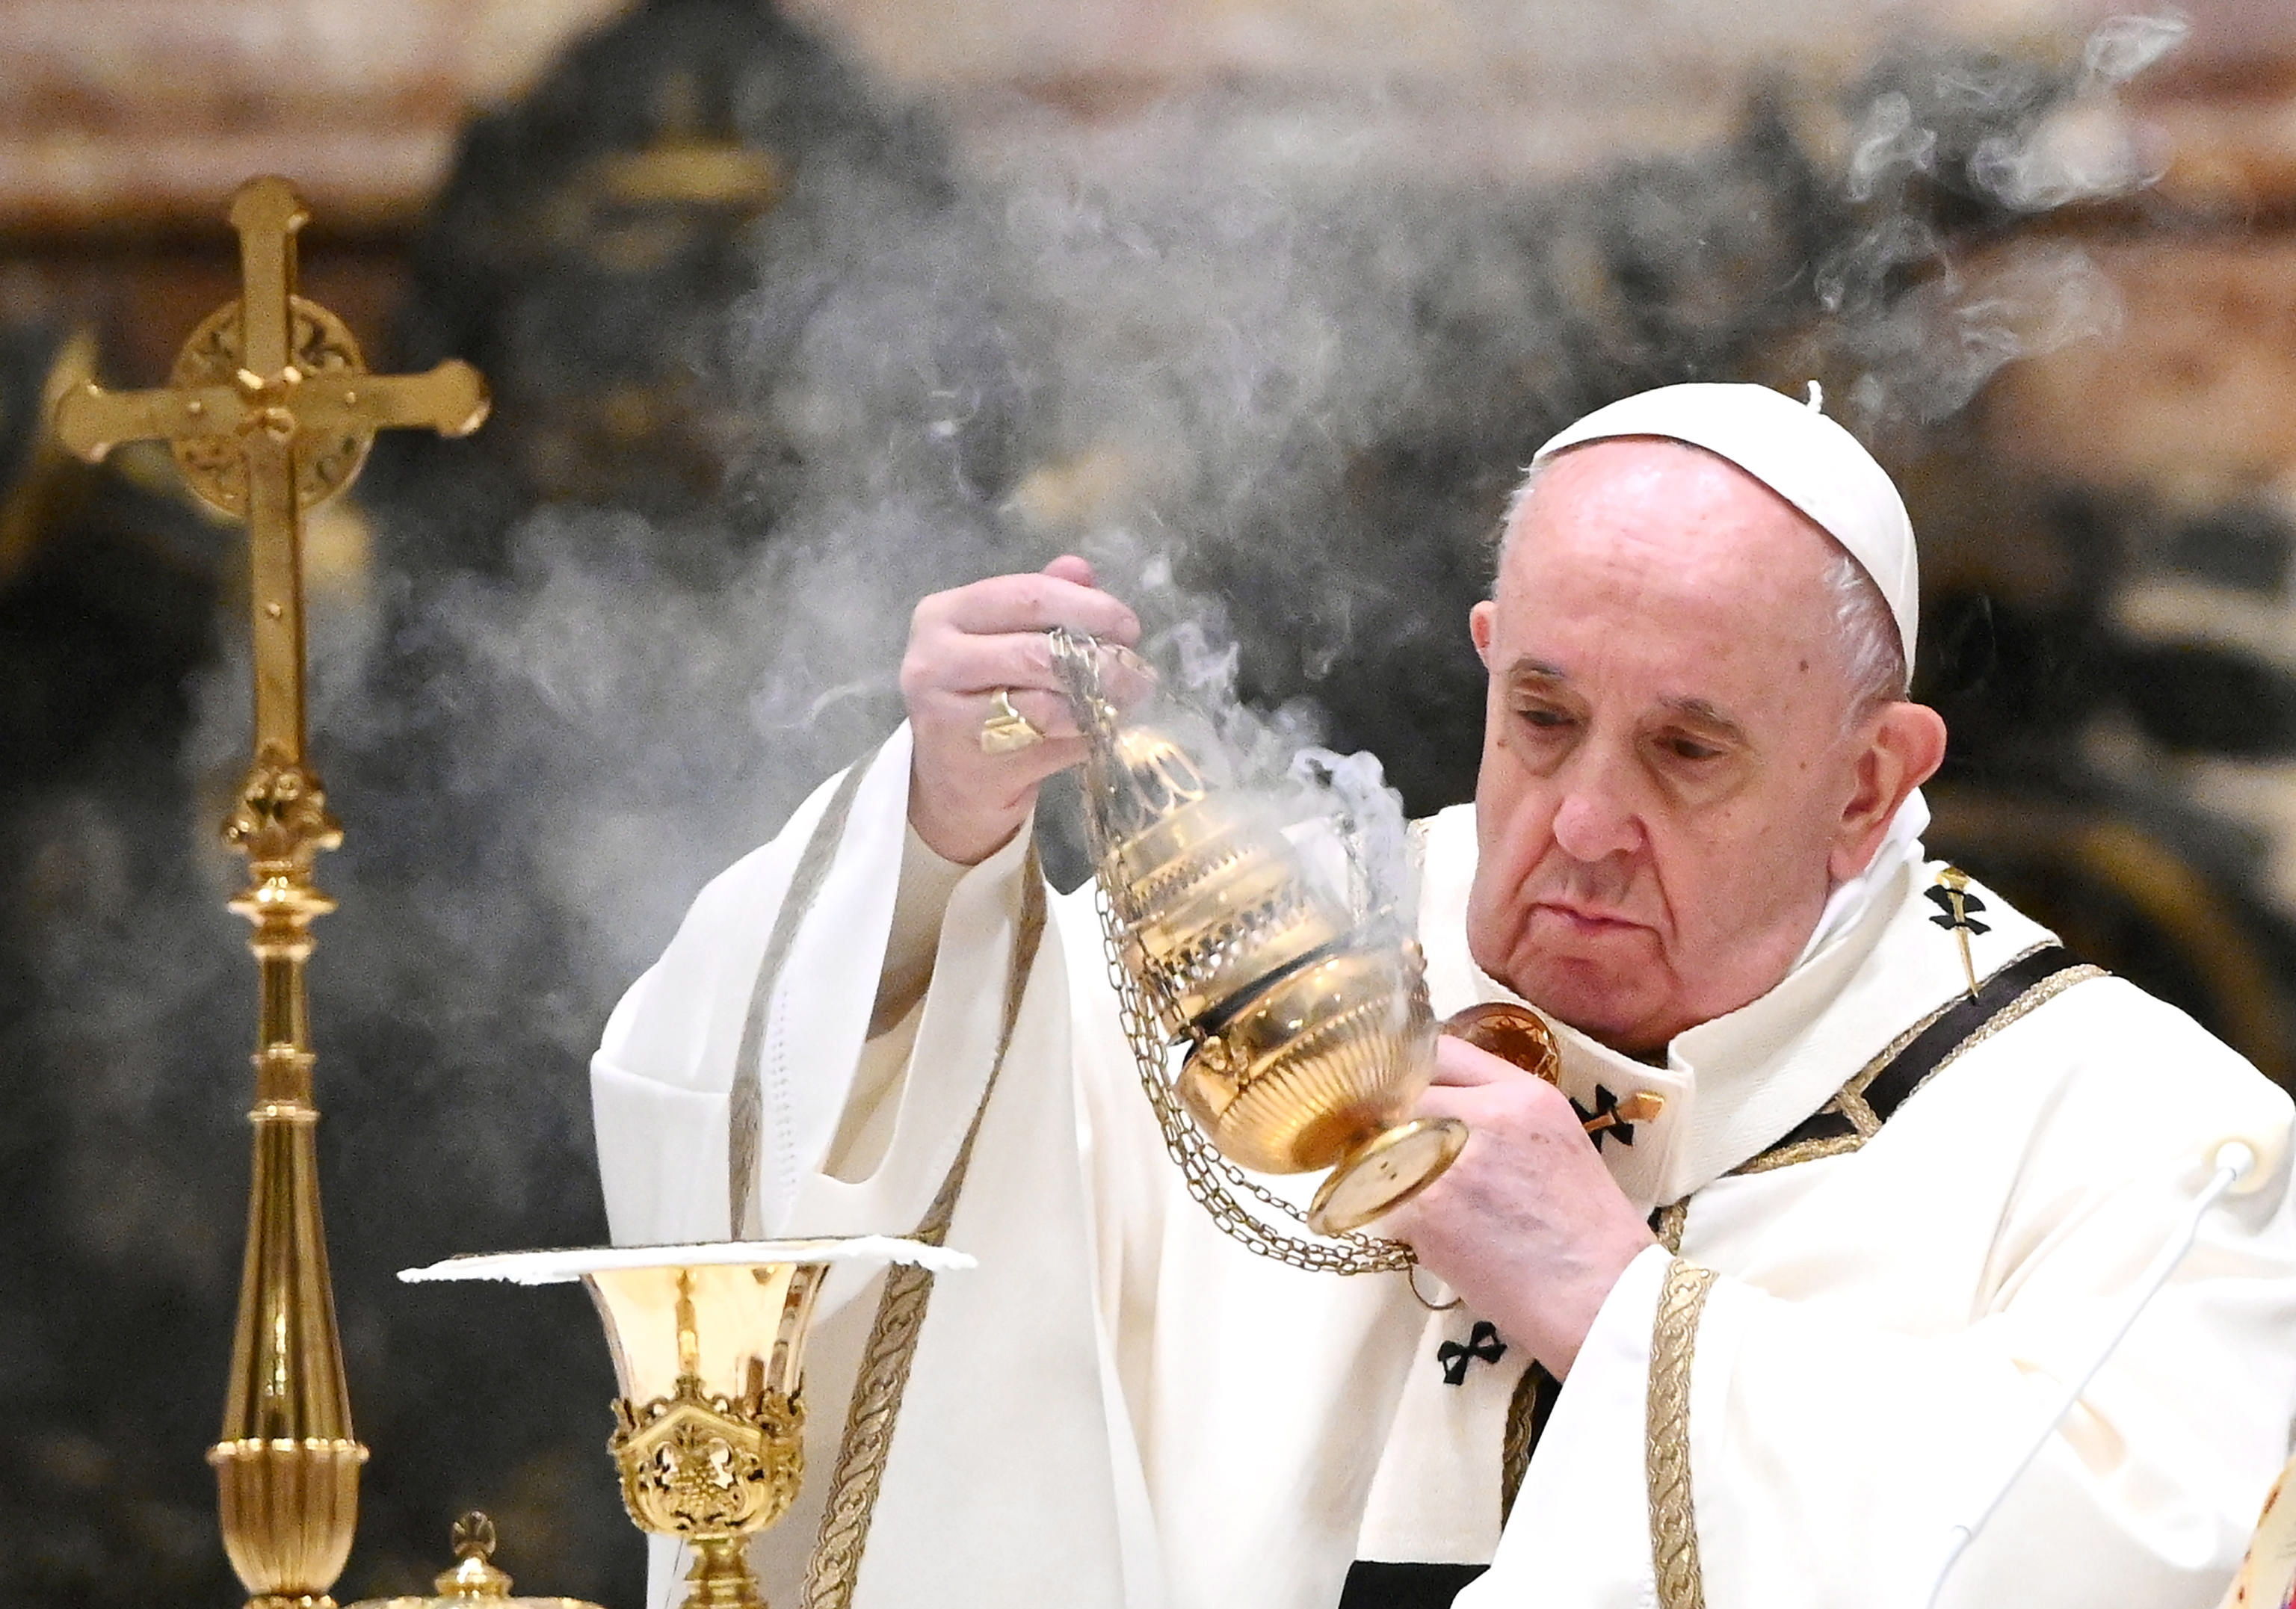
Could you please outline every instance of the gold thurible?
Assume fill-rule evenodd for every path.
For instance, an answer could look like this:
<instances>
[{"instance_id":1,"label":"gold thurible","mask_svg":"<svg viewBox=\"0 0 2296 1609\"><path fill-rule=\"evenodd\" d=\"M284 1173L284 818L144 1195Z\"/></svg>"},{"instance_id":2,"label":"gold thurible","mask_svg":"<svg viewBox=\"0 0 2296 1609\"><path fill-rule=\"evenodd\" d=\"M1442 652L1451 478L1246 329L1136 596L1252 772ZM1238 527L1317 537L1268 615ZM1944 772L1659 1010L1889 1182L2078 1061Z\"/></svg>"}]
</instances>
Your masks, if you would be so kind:
<instances>
[{"instance_id":1,"label":"gold thurible","mask_svg":"<svg viewBox=\"0 0 2296 1609\"><path fill-rule=\"evenodd\" d=\"M1085 778L1086 809L1115 984L1144 1084L1191 1190L1226 1231L1255 1250L1307 1268L1363 1273L1408 1267L1408 1248L1351 1236L1349 1244L1306 1242L1272 1225L1269 1213L1288 1214L1321 1236L1345 1236L1423 1190L1455 1161L1468 1135L1456 1120L1413 1118L1411 1111L1431 1077L1435 1033L1418 946L1399 932L1389 932L1316 873L1266 804L1242 791L1214 789L1180 744L1153 727L1124 719L1100 695L1101 645L1056 631L1054 655L1091 747ZM1280 1174L1331 1170L1304 1215L1238 1170ZM1166 1072L1167 1047L1182 1047L1177 1076ZM1218 1158L1205 1157L1196 1134L1207 1137Z\"/></svg>"},{"instance_id":2,"label":"gold thurible","mask_svg":"<svg viewBox=\"0 0 2296 1609\"><path fill-rule=\"evenodd\" d=\"M368 1455L353 1433L319 1206L305 968L313 948L312 922L335 907L312 878L315 856L341 841L318 777L306 764L301 516L351 482L378 428L419 425L453 435L476 429L488 407L483 382L468 365L450 361L420 375L369 375L351 335L331 312L297 295L295 238L309 213L286 181L266 176L241 187L229 212L241 245L242 293L193 330L164 389L114 393L89 382L59 399L53 424L65 447L93 462L128 439L165 439L192 489L218 511L244 518L248 532L255 754L223 836L249 860L250 882L228 907L249 920L258 978L252 1175L238 1317L221 1438L207 1455L217 1471L222 1535L234 1568L260 1609L325 1609L355 1536L358 1471Z\"/></svg>"}]
</instances>

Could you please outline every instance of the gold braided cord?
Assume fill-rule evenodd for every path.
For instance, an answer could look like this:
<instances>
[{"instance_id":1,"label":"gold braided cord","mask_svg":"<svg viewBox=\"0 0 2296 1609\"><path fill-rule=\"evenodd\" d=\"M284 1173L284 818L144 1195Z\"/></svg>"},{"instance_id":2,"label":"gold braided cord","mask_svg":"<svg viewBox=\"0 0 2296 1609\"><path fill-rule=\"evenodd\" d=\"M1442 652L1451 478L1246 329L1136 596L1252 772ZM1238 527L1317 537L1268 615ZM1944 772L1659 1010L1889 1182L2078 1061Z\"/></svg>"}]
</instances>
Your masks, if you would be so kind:
<instances>
[{"instance_id":1,"label":"gold braided cord","mask_svg":"<svg viewBox=\"0 0 2296 1609\"><path fill-rule=\"evenodd\" d=\"M892 1438L926 1311L932 1276L912 1264L890 1268L849 1405L827 1505L808 1564L802 1600L807 1609L844 1609L851 1601Z\"/></svg>"},{"instance_id":2,"label":"gold braided cord","mask_svg":"<svg viewBox=\"0 0 2296 1609\"><path fill-rule=\"evenodd\" d=\"M1690 1424L1690 1394L1696 1334L1702 1309L1716 1277L1713 1271L1677 1257L1669 1265L1655 1318L1646 1405L1646 1482L1653 1570L1659 1609L1703 1609L1702 1585L1692 1488Z\"/></svg>"},{"instance_id":3,"label":"gold braided cord","mask_svg":"<svg viewBox=\"0 0 2296 1609\"><path fill-rule=\"evenodd\" d=\"M1537 1414L1540 1391L1539 1369L1536 1362L1527 1362L1511 1394L1503 1437L1501 1455L1501 1519L1503 1527L1511 1515L1533 1451L1533 1425Z\"/></svg>"},{"instance_id":4,"label":"gold braided cord","mask_svg":"<svg viewBox=\"0 0 2296 1609\"><path fill-rule=\"evenodd\" d=\"M1686 1196L1659 1211L1653 1230L1655 1236L1670 1255L1679 1254L1685 1228L1690 1198Z\"/></svg>"},{"instance_id":5,"label":"gold braided cord","mask_svg":"<svg viewBox=\"0 0 2296 1609\"><path fill-rule=\"evenodd\" d=\"M821 1525L808 1564L802 1600L804 1609L849 1609L899 1411L905 1395L932 1289L932 1275L912 1264L890 1268L857 1377ZM947 1174L911 1238L936 1246L944 1244L983 1120L1012 1043L1026 988L1046 924L1045 883L1033 847L1022 870L1022 906L1004 1004L1000 1031L980 1100Z\"/></svg>"},{"instance_id":6,"label":"gold braided cord","mask_svg":"<svg viewBox=\"0 0 2296 1609\"><path fill-rule=\"evenodd\" d=\"M1749 1175L1857 1151L1880 1129L1882 1121L1865 1097L1866 1089L1917 1038L1965 997L1958 995L1921 1018L1871 1058L1820 1111L1839 1113L1851 1124L1854 1132L1776 1145L1731 1170L1732 1175ZM2109 974L2102 967L2085 964L2067 967L2037 981L1985 1021L1944 1055L1923 1079L1923 1086L1967 1052L2078 982ZM1986 980L2052 946L2054 940L2043 940L2019 953Z\"/></svg>"},{"instance_id":7,"label":"gold braided cord","mask_svg":"<svg viewBox=\"0 0 2296 1609\"><path fill-rule=\"evenodd\" d=\"M792 872L754 983L737 1052L729 1112L728 1175L729 1228L735 1239L756 1237L756 1185L763 1112L761 1059L767 1014L798 931L815 903L835 859L835 852L862 783L875 757L874 751L857 759L848 770L826 807Z\"/></svg>"}]
</instances>

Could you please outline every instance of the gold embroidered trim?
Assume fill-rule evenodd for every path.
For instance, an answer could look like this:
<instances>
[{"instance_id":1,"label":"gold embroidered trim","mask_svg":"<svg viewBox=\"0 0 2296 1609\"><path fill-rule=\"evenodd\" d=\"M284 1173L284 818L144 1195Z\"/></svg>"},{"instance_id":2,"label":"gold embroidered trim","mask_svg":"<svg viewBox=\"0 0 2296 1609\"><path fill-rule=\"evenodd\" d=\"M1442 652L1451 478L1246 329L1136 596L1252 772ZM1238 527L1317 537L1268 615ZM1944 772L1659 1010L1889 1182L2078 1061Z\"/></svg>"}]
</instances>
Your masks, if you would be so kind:
<instances>
[{"instance_id":1,"label":"gold embroidered trim","mask_svg":"<svg viewBox=\"0 0 2296 1609\"><path fill-rule=\"evenodd\" d=\"M932 1276L911 1264L890 1268L852 1394L824 1516L808 1564L802 1599L804 1609L849 1609L883 1474L932 1288ZM947 1174L912 1237L935 1246L945 1240L980 1129L1015 1031L1022 997L1046 926L1045 884L1033 845L1022 870L1022 905L998 1037L982 1096Z\"/></svg>"},{"instance_id":2,"label":"gold embroidered trim","mask_svg":"<svg viewBox=\"0 0 2296 1609\"><path fill-rule=\"evenodd\" d=\"M1703 1609L1702 1584L1692 1486L1690 1426L1690 1393L1696 1336L1702 1309L1716 1277L1714 1271L1677 1258L1668 1270L1654 1323L1646 1407L1646 1482L1653 1571L1659 1609Z\"/></svg>"},{"instance_id":3,"label":"gold embroidered trim","mask_svg":"<svg viewBox=\"0 0 2296 1609\"><path fill-rule=\"evenodd\" d=\"M1851 1124L1854 1132L1774 1147L1730 1170L1733 1175L1749 1175L1855 1151L1881 1129L1882 1120L1865 1098L1866 1090L1919 1036L1967 997L1956 996L1915 1022L1877 1053L1818 1111L1841 1115ZM2105 974L2103 968L2083 964L2053 974L2032 986L1943 1056L1923 1083L1970 1049L2073 983ZM2043 940L2012 957L1996 973L2050 947L2054 941Z\"/></svg>"},{"instance_id":4,"label":"gold embroidered trim","mask_svg":"<svg viewBox=\"0 0 2296 1609\"><path fill-rule=\"evenodd\" d=\"M1502 1450L1501 1522L1504 1526L1512 1512L1532 1453L1532 1429L1538 1408L1539 1370L1534 1362L1526 1362L1511 1396L1505 1423Z\"/></svg>"},{"instance_id":5,"label":"gold embroidered trim","mask_svg":"<svg viewBox=\"0 0 2296 1609\"><path fill-rule=\"evenodd\" d=\"M1716 1274L1678 1257L1690 1197L1662 1209L1654 1233L1675 1260L1669 1268L1655 1318L1646 1403L1646 1485L1658 1609L1703 1609L1702 1585L1692 1487L1689 1409L1696 1333ZM1861 1068L1824 1108L1848 1119L1855 1133L1775 1148L1741 1165L1734 1173L1753 1173L1856 1150L1882 1128L1882 1120L1865 1098L1865 1090L1920 1034L1960 1001L1956 997L1909 1027ZM2083 964L2055 973L2030 986L1950 1049L1923 1080L1923 1085L1965 1053L2078 982L2106 974L2102 968ZM1506 1467L1514 1480L1503 1492L1509 1506L1521 1476L1513 1465L1514 1416L1511 1407ZM2037 944L2004 965L2014 965L2046 947Z\"/></svg>"},{"instance_id":6,"label":"gold embroidered trim","mask_svg":"<svg viewBox=\"0 0 2296 1609\"><path fill-rule=\"evenodd\" d=\"M851 765L828 803L793 871L767 942L752 989L734 1064L729 1110L728 1178L729 1231L736 1240L758 1237L751 1209L755 1203L758 1153L762 1128L761 1051L770 1002L798 932L815 902L834 861L835 851L859 788L875 757L873 752Z\"/></svg>"},{"instance_id":7,"label":"gold embroidered trim","mask_svg":"<svg viewBox=\"0 0 2296 1609\"><path fill-rule=\"evenodd\" d=\"M1930 1075L1931 1079L1967 1051L1994 1036L2073 984L2092 978L2108 975L2103 967L2085 964L2063 970L2034 984L1948 1054Z\"/></svg>"},{"instance_id":8,"label":"gold embroidered trim","mask_svg":"<svg viewBox=\"0 0 2296 1609\"><path fill-rule=\"evenodd\" d=\"M1660 1211L1654 1230L1655 1236L1670 1255L1679 1253L1685 1227L1690 1197L1685 1197Z\"/></svg>"},{"instance_id":9,"label":"gold embroidered trim","mask_svg":"<svg viewBox=\"0 0 2296 1609\"><path fill-rule=\"evenodd\" d=\"M1735 1175L1750 1175L1856 1151L1865 1143L1865 1136L1852 1134L1803 1141L1767 1151L1730 1171Z\"/></svg>"}]
</instances>

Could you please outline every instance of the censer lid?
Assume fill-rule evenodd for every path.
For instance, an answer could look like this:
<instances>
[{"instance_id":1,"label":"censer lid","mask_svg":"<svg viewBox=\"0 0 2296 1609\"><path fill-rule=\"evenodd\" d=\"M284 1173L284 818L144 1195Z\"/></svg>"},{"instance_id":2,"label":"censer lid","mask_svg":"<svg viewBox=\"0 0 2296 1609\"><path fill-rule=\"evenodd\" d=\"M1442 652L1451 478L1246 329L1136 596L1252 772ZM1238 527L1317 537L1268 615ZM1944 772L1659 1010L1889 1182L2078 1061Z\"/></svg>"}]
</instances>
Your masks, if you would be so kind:
<instances>
[{"instance_id":1,"label":"censer lid","mask_svg":"<svg viewBox=\"0 0 2296 1609\"><path fill-rule=\"evenodd\" d=\"M1193 758L1175 741L1152 727L1131 725L1115 731L1103 753L1096 753L1088 768L1089 806L1100 817L1100 827L1111 846L1119 846L1187 807L1201 803L1209 792L1205 780Z\"/></svg>"},{"instance_id":2,"label":"censer lid","mask_svg":"<svg viewBox=\"0 0 2296 1609\"><path fill-rule=\"evenodd\" d=\"M561 1597L514 1597L511 1595L512 1578L490 1562L497 1539L494 1522L481 1511L465 1513L453 1527L452 1542L457 1564L435 1577L436 1597L410 1596L365 1600L351 1605L348 1609L455 1609L458 1606L482 1605L487 1609L600 1609L587 1601Z\"/></svg>"}]
</instances>

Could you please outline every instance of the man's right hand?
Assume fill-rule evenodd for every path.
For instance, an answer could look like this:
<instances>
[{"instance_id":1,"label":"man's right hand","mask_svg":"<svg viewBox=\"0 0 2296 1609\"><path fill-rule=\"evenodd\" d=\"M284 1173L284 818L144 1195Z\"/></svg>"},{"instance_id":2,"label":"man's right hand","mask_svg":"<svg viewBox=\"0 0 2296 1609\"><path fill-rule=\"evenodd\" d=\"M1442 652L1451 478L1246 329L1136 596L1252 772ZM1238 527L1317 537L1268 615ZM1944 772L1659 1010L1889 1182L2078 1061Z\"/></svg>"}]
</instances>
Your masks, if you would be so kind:
<instances>
[{"instance_id":1,"label":"man's right hand","mask_svg":"<svg viewBox=\"0 0 2296 1609\"><path fill-rule=\"evenodd\" d=\"M910 823L928 847L947 860L975 865L1008 841L1029 816L1043 779L1081 760L1087 751L1055 673L1047 631L1061 626L1128 648L1137 644L1140 622L1128 605L1095 587L1092 567L1081 558L1063 555L1038 573L999 576L926 597L915 609L900 680L914 740L908 811ZM1000 755L984 752L980 738L998 690L1008 690L1012 706L1046 735L1045 741Z\"/></svg>"}]
</instances>

